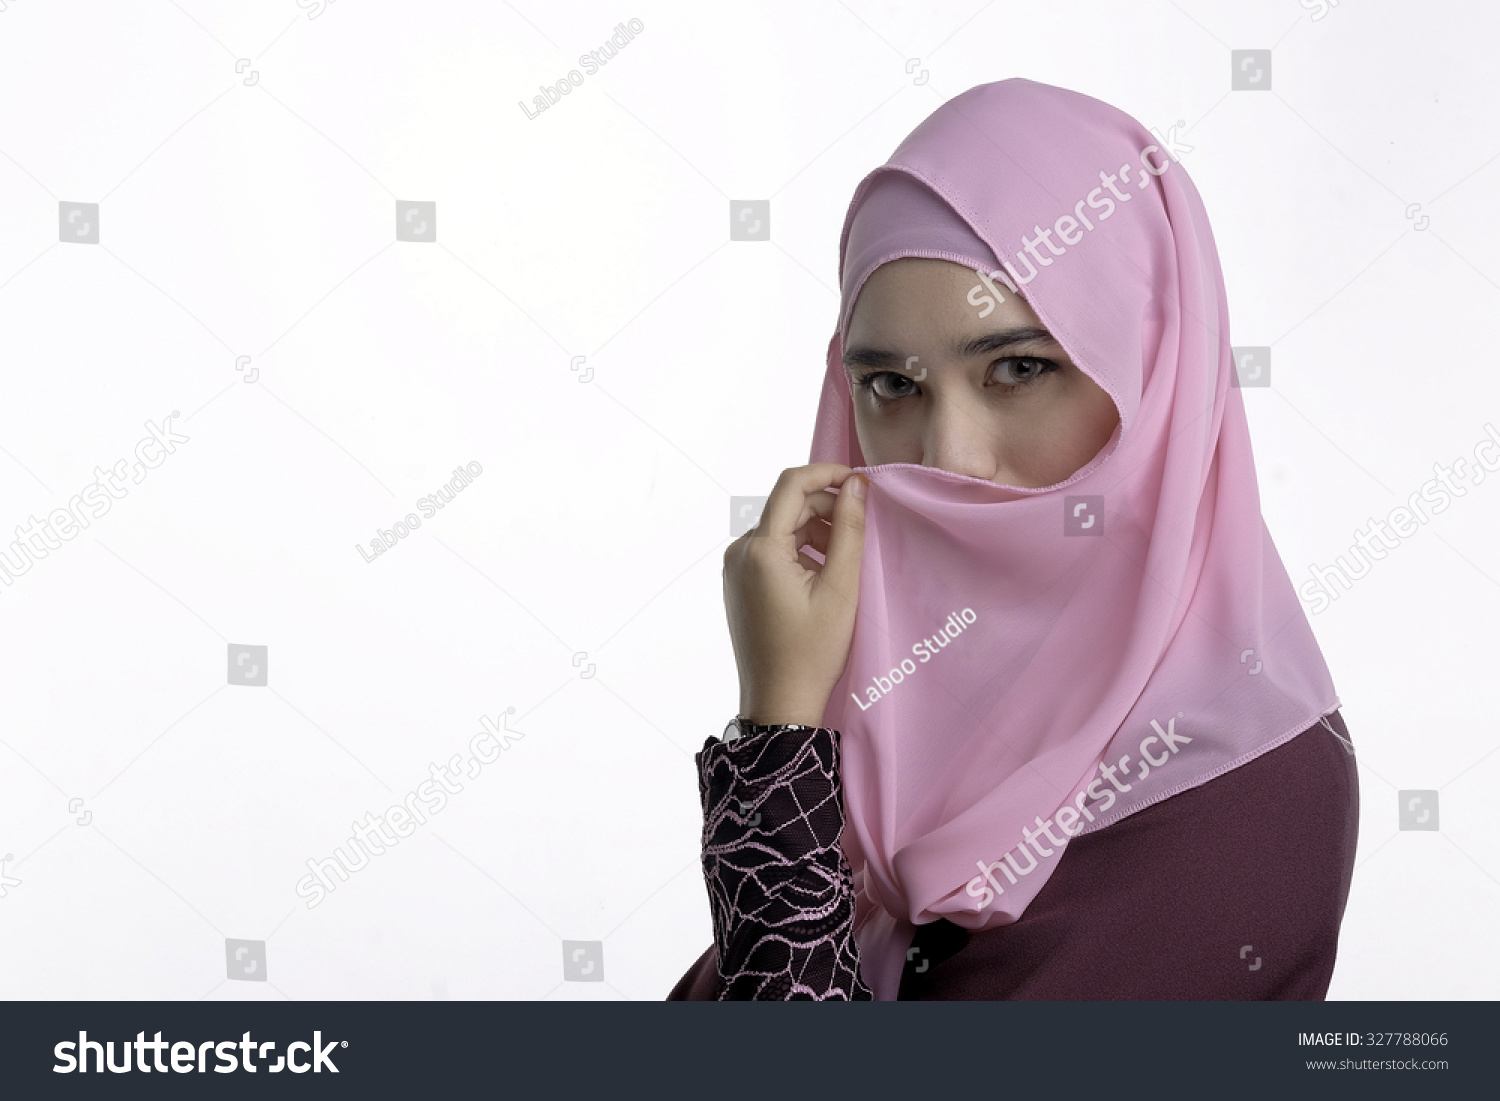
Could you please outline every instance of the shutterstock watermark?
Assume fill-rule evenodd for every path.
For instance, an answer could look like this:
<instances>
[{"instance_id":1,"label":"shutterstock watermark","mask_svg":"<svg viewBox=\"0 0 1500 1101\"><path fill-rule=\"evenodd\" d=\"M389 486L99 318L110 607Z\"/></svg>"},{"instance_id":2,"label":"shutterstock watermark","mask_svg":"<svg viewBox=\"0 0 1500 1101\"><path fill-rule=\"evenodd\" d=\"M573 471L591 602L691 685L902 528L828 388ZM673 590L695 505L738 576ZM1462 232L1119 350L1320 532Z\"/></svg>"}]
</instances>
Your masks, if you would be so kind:
<instances>
[{"instance_id":1,"label":"shutterstock watermark","mask_svg":"<svg viewBox=\"0 0 1500 1101\"><path fill-rule=\"evenodd\" d=\"M981 874L968 881L965 892L978 899L981 911L1005 891L994 872L1001 871L1012 886L1038 867L1038 857L1051 857L1056 850L1042 844L1042 836L1059 848L1083 829L1080 819L1095 820L1094 811L1105 814L1114 804L1118 793L1128 792L1134 786L1116 776L1142 780L1174 758L1181 745L1191 742L1192 737L1176 734L1174 717L1164 729L1156 720L1150 720L1154 733L1147 735L1138 745L1139 765L1132 771L1130 754L1123 754L1116 763L1101 762L1096 777L1069 803L1059 808L1051 818L1036 817L1036 829L1023 828L1023 840L994 862L976 861ZM1052 833L1053 820L1067 837L1059 838ZM1017 852L1027 858L1025 868L1016 857ZM1098 805L1090 807L1086 801L1094 801Z\"/></svg>"},{"instance_id":2,"label":"shutterstock watermark","mask_svg":"<svg viewBox=\"0 0 1500 1101\"><path fill-rule=\"evenodd\" d=\"M1332 8L1338 6L1340 0L1299 0L1300 6L1305 9L1313 12L1311 22L1319 21L1328 15Z\"/></svg>"},{"instance_id":3,"label":"shutterstock watermark","mask_svg":"<svg viewBox=\"0 0 1500 1101\"><path fill-rule=\"evenodd\" d=\"M1068 251L1065 246L1075 246L1084 240L1084 233L1097 228L1084 209L1085 205L1093 211L1099 224L1113 216L1117 208L1132 200L1130 193L1116 186L1117 182L1130 186L1132 166L1126 161L1113 173L1099 171L1100 186L1095 187L1073 205L1070 212L1059 215L1050 227L1034 226L1035 238L1021 237L1021 249L1014 251L1017 260L1024 263L1029 273L1024 279L1010 262L1002 260L1002 269L987 274L976 270L981 282L972 287L967 296L968 304L979 308L978 317L985 318L1006 296L994 285L997 279L1013 293L1036 278L1041 268L1049 266ZM1181 142L1176 135L1180 123L1168 128L1167 137L1151 131L1166 147L1152 143L1140 151L1135 190L1145 189L1153 178L1163 175L1174 161L1180 161L1179 153L1192 152L1192 147ZM1042 244L1052 256L1044 256L1037 249ZM1063 244L1059 246L1051 241L1054 233Z\"/></svg>"},{"instance_id":4,"label":"shutterstock watermark","mask_svg":"<svg viewBox=\"0 0 1500 1101\"><path fill-rule=\"evenodd\" d=\"M431 518L482 473L482 465L472 461L462 467L455 468L451 479L432 494L417 499L416 504L426 518ZM380 555L395 547L399 541L421 526L421 519L413 512L407 514L403 519L395 521L390 529L377 529L377 537L368 541L372 553L368 554L358 543L355 548L366 562L372 562Z\"/></svg>"},{"instance_id":5,"label":"shutterstock watermark","mask_svg":"<svg viewBox=\"0 0 1500 1101\"><path fill-rule=\"evenodd\" d=\"M1325 610L1342 594L1335 581L1346 591L1371 571L1374 562L1382 560L1435 515L1445 512L1455 499L1467 495L1467 489L1462 482L1470 460L1459 456L1450 467L1434 462L1434 475L1408 497L1407 503L1391 509L1384 521L1370 517L1363 528L1354 530L1354 545L1328 565L1310 567L1311 578L1298 587L1298 594L1315 616ZM1486 473L1500 470L1500 434L1492 424L1486 423L1483 430L1487 438L1480 440L1472 450L1474 464L1467 477L1470 487L1482 483Z\"/></svg>"},{"instance_id":6,"label":"shutterstock watermark","mask_svg":"<svg viewBox=\"0 0 1500 1101\"><path fill-rule=\"evenodd\" d=\"M0 580L6 587L31 570L32 566L107 514L115 500L123 499L130 491L124 477L128 470L132 473L131 484L141 484L148 472L161 466L169 455L175 454L177 445L191 441L189 437L178 434L170 423L181 414L174 409L160 424L145 421L148 435L139 440L134 448L135 462L132 468L130 458L122 458L106 471L100 465L94 468L95 479L69 498L66 507L53 508L44 519L29 515L27 526L17 525L15 539L6 547L0 549Z\"/></svg>"},{"instance_id":7,"label":"shutterstock watermark","mask_svg":"<svg viewBox=\"0 0 1500 1101\"><path fill-rule=\"evenodd\" d=\"M450 796L463 792L461 777L476 778L483 766L497 761L512 739L525 737L522 733L509 728L509 716L515 712L512 706L500 715L500 728L486 716L481 716L482 731L470 740L468 761L456 753L445 765L429 764L430 778L380 815L365 813L364 820L351 823L352 833L344 845L336 846L332 857L306 861L311 873L296 883L296 895L307 900L307 909L316 908L337 886L334 875L342 882L348 882L351 873L367 867L372 859L398 844L400 839L413 836L417 825L422 825L446 807Z\"/></svg>"}]
</instances>

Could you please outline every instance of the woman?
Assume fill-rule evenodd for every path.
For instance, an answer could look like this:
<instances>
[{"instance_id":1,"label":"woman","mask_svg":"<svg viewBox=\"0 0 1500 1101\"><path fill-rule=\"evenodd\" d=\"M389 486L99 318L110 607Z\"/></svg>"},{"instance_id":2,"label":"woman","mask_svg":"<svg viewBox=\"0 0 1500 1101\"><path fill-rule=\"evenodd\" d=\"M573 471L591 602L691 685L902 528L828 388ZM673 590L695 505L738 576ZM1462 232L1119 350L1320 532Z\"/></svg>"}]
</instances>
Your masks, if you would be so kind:
<instances>
[{"instance_id":1,"label":"woman","mask_svg":"<svg viewBox=\"0 0 1500 1101\"><path fill-rule=\"evenodd\" d=\"M741 716L697 755L714 943L670 993L669 999L1323 998L1330 980L1354 856L1358 803L1354 761L1331 678L1261 516L1243 399L1233 380L1225 289L1205 211L1193 184L1139 123L1106 103L1019 78L977 87L939 107L854 193L841 239L842 314L830 347L809 465L783 472L756 527L725 552L725 595L741 686Z\"/></svg>"}]
</instances>

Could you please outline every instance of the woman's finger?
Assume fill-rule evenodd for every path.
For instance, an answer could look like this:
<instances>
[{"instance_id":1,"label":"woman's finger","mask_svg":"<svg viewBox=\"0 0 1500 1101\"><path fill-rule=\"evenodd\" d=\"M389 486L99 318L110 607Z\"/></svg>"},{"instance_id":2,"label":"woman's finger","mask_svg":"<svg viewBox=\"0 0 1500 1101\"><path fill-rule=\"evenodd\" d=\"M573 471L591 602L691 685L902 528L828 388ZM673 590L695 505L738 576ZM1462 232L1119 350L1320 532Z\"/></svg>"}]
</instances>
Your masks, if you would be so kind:
<instances>
[{"instance_id":1,"label":"woman's finger","mask_svg":"<svg viewBox=\"0 0 1500 1101\"><path fill-rule=\"evenodd\" d=\"M820 574L820 581L850 601L857 601L860 582L861 565L865 526L867 483L864 477L851 471L841 486L832 525L830 549L826 555L824 568Z\"/></svg>"},{"instance_id":2,"label":"woman's finger","mask_svg":"<svg viewBox=\"0 0 1500 1101\"><path fill-rule=\"evenodd\" d=\"M806 466L785 469L779 477L762 512L761 520L757 527L762 537L788 539L812 515L831 515L828 501L808 499L831 485L838 485L852 469L837 463L817 463ZM833 494L823 494L831 500Z\"/></svg>"},{"instance_id":3,"label":"woman's finger","mask_svg":"<svg viewBox=\"0 0 1500 1101\"><path fill-rule=\"evenodd\" d=\"M832 530L831 520L838 498L825 490L810 494L806 499L806 506L798 519L802 521L787 541L785 549L800 551L805 545L812 545L820 554L827 555L828 540ZM770 532L759 532L761 538L770 538Z\"/></svg>"},{"instance_id":4,"label":"woman's finger","mask_svg":"<svg viewBox=\"0 0 1500 1101\"><path fill-rule=\"evenodd\" d=\"M828 521L815 517L800 527L792 536L798 551L804 546L810 545L821 554L826 556L832 529Z\"/></svg>"},{"instance_id":5,"label":"woman's finger","mask_svg":"<svg viewBox=\"0 0 1500 1101\"><path fill-rule=\"evenodd\" d=\"M831 520L837 501L837 495L825 489L808 495L805 499L805 510L803 516L804 521L813 517L827 521Z\"/></svg>"}]
</instances>

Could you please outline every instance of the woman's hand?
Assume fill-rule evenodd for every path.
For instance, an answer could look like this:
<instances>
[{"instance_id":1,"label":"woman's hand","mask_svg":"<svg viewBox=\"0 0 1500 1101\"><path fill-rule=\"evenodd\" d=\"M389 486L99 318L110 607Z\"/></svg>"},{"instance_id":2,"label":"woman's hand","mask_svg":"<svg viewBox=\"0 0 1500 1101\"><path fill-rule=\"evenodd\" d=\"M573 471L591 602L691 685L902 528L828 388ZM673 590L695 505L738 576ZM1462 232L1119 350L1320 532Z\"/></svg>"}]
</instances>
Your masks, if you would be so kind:
<instances>
[{"instance_id":1,"label":"woman's hand","mask_svg":"<svg viewBox=\"0 0 1500 1101\"><path fill-rule=\"evenodd\" d=\"M818 463L784 470L765 504L759 524L726 548L723 573L726 610L740 681L740 714L754 723L820 725L832 691L845 668L852 640L858 598L865 523L865 479L838 463ZM822 565L800 549L808 544L826 558Z\"/></svg>"}]
</instances>

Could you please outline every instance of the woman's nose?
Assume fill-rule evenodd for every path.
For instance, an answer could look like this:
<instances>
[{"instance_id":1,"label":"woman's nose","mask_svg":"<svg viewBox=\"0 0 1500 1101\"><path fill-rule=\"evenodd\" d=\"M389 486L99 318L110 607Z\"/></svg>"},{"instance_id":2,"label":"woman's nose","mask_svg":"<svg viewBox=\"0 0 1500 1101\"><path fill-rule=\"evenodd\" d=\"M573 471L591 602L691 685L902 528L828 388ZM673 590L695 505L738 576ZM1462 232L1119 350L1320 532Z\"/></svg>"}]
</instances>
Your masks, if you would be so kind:
<instances>
[{"instance_id":1,"label":"woman's nose","mask_svg":"<svg viewBox=\"0 0 1500 1101\"><path fill-rule=\"evenodd\" d=\"M923 465L991 481L998 470L997 456L999 441L995 435L996 429L972 403L950 399L936 399L932 404L925 432Z\"/></svg>"}]
</instances>

